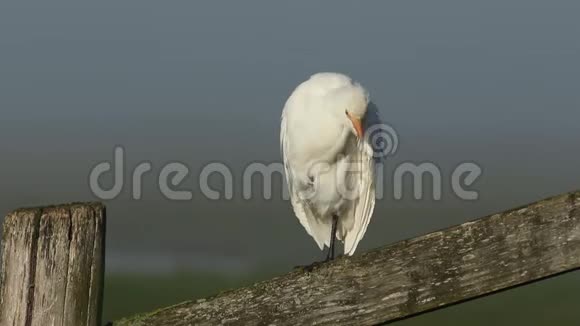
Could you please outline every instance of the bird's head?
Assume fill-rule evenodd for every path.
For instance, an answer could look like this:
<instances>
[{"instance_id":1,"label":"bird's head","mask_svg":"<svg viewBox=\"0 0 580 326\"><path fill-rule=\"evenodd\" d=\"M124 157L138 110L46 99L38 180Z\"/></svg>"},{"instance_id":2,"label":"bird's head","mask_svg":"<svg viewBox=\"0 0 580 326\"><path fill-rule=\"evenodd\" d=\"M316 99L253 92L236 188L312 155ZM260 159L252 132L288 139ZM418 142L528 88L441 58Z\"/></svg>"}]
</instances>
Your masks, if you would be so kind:
<instances>
[{"instance_id":1,"label":"bird's head","mask_svg":"<svg viewBox=\"0 0 580 326\"><path fill-rule=\"evenodd\" d=\"M363 125L366 114L369 101L368 93L358 84L354 84L344 91L344 105L343 110L344 122L351 130L357 138L362 139L364 135L364 129Z\"/></svg>"}]
</instances>

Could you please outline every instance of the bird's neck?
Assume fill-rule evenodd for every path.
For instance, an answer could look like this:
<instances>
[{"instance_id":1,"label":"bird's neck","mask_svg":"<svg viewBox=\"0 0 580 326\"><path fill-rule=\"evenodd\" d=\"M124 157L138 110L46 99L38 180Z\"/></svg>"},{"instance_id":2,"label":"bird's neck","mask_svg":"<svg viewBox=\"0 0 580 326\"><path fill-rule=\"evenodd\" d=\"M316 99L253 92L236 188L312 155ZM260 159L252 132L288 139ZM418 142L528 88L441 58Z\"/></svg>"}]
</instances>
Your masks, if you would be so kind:
<instances>
[{"instance_id":1,"label":"bird's neck","mask_svg":"<svg viewBox=\"0 0 580 326\"><path fill-rule=\"evenodd\" d=\"M344 151L347 141L352 135L351 131L348 128L344 127L338 138L334 144L329 150L327 154L328 160L329 161L334 162L338 159L339 155L344 153Z\"/></svg>"}]
</instances>

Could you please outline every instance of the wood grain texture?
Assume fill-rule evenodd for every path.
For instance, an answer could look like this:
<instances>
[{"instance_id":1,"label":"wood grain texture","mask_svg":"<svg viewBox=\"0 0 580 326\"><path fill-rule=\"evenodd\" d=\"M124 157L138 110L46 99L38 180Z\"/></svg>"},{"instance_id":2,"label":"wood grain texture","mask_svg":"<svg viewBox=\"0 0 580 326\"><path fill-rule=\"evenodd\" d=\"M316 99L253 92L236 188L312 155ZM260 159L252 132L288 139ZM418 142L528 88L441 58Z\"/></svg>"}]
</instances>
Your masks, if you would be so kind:
<instances>
[{"instance_id":1,"label":"wood grain texture","mask_svg":"<svg viewBox=\"0 0 580 326\"><path fill-rule=\"evenodd\" d=\"M3 231L2 268L0 276L1 281L0 300L0 325L25 325L27 322L28 311L31 293L34 290L33 285L36 263L36 243L38 232L41 210L35 209L14 211L5 218Z\"/></svg>"},{"instance_id":2,"label":"wood grain texture","mask_svg":"<svg viewBox=\"0 0 580 326\"><path fill-rule=\"evenodd\" d=\"M101 204L92 203L88 204L74 204L51 207L18 210L8 215L4 223L3 240L3 268L0 275L2 282L2 289L0 293L0 325L28 326L33 325L100 325L104 263L105 219L105 209Z\"/></svg>"},{"instance_id":3,"label":"wood grain texture","mask_svg":"<svg viewBox=\"0 0 580 326\"><path fill-rule=\"evenodd\" d=\"M69 248L71 244L69 236L71 225L70 210L64 207L50 208L43 210L40 222L40 228L36 258L37 263L34 283L41 286L35 286L33 306L37 308L32 315L32 325L41 325L44 320L47 325L63 325L64 320L63 315L65 304L65 295L63 295L66 291L69 256ZM37 307L44 307L42 310Z\"/></svg>"},{"instance_id":4,"label":"wood grain texture","mask_svg":"<svg viewBox=\"0 0 580 326\"><path fill-rule=\"evenodd\" d=\"M102 307L104 284L105 260L106 216L106 211L103 209L94 210L95 224L95 228L94 235L95 241L93 242L92 255L90 274L90 283L88 297L88 306L90 307L86 325L102 325L101 319L102 313Z\"/></svg>"},{"instance_id":5,"label":"wood grain texture","mask_svg":"<svg viewBox=\"0 0 580 326\"><path fill-rule=\"evenodd\" d=\"M114 326L139 325L313 325L372 325L386 323L521 285L580 268L580 191L551 198L523 207L494 215L351 257L342 257L331 263L322 265L311 272L301 270L248 287L223 293L211 298L181 304L116 322Z\"/></svg>"}]
</instances>

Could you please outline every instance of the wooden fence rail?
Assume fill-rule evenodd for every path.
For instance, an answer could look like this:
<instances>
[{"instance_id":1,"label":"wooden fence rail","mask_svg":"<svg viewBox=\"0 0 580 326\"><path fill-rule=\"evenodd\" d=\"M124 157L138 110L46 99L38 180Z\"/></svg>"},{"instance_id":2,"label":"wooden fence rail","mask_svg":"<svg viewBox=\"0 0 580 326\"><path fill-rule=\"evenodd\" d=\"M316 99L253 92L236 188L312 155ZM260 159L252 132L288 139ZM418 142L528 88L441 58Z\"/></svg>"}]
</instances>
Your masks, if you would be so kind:
<instances>
[{"instance_id":1,"label":"wooden fence rail","mask_svg":"<svg viewBox=\"0 0 580 326\"><path fill-rule=\"evenodd\" d=\"M217 325L370 325L383 324L550 277L580 268L580 191L558 196L416 238L397 243L352 257L343 257L309 271L301 270L247 287L223 293L210 298L189 302L114 322L114 326ZM75 204L55 207L18 210L8 216L4 222L0 300L0 325L26 326L31 325L100 325L104 268L105 210L101 204Z\"/></svg>"},{"instance_id":2,"label":"wooden fence rail","mask_svg":"<svg viewBox=\"0 0 580 326\"><path fill-rule=\"evenodd\" d=\"M16 210L5 218L2 236L3 241L0 300L0 325L21 326L69 325L73 326L100 326L104 265L105 233L105 208L99 204L72 204L52 207Z\"/></svg>"},{"instance_id":3,"label":"wooden fence rail","mask_svg":"<svg viewBox=\"0 0 580 326\"><path fill-rule=\"evenodd\" d=\"M198 325L373 325L386 323L521 285L580 268L580 192L562 195L519 208L385 247L352 257L343 257L329 264L325 264L311 272L301 270L244 288L220 294L211 298L181 304L116 322L113 326L170 325L177 326Z\"/></svg>"}]
</instances>

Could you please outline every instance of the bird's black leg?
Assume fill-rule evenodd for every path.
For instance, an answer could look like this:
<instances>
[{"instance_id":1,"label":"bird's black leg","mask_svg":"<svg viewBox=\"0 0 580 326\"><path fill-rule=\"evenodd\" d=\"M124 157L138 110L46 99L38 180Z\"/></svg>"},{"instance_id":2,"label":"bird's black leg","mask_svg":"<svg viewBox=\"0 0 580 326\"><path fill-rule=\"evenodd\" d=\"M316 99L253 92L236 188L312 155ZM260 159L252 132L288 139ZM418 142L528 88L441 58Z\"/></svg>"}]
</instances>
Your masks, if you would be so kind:
<instances>
[{"instance_id":1,"label":"bird's black leg","mask_svg":"<svg viewBox=\"0 0 580 326\"><path fill-rule=\"evenodd\" d=\"M318 267L322 264L329 261L333 260L335 258L334 254L334 250L336 237L336 232L338 220L338 216L333 214L332 218L332 222L330 244L328 251L327 256L325 260L320 262L315 262L310 265L304 266L296 266L295 268L303 269L304 270L310 272L314 270L314 268Z\"/></svg>"},{"instance_id":2,"label":"bird's black leg","mask_svg":"<svg viewBox=\"0 0 580 326\"><path fill-rule=\"evenodd\" d=\"M330 245L329 247L327 256L325 261L330 261L334 259L335 258L334 254L334 250L336 237L336 227L337 229L338 216L334 214L332 217L332 223L330 239Z\"/></svg>"}]
</instances>

